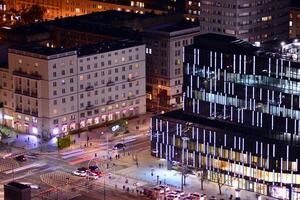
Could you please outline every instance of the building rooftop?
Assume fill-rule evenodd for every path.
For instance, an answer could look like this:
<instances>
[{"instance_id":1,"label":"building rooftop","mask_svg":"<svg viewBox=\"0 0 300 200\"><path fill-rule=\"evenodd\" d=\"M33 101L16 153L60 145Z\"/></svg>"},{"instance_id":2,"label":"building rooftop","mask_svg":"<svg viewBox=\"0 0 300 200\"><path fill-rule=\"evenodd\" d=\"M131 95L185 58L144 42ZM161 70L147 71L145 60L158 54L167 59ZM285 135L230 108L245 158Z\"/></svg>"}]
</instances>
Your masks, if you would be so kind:
<instances>
[{"instance_id":1,"label":"building rooftop","mask_svg":"<svg viewBox=\"0 0 300 200\"><path fill-rule=\"evenodd\" d=\"M79 57L89 55L103 53L116 50L133 47L134 46L142 45L142 43L140 42L135 41L126 39L127 40L109 41L100 42L96 44L91 44L79 47L73 48L67 49L69 48L52 48L36 44L24 45L18 45L9 49L9 52L31 54L31 56L46 57L52 56L60 54L64 54L64 56L77 54Z\"/></svg>"},{"instance_id":2,"label":"building rooftop","mask_svg":"<svg viewBox=\"0 0 300 200\"><path fill-rule=\"evenodd\" d=\"M125 39L127 40L110 41L98 42L100 43L88 45L77 48L77 53L79 57L84 56L95 54L103 53L117 50L121 49L128 48L140 45L144 44L143 43L131 40Z\"/></svg>"},{"instance_id":3,"label":"building rooftop","mask_svg":"<svg viewBox=\"0 0 300 200\"><path fill-rule=\"evenodd\" d=\"M6 185L10 186L20 189L28 189L31 187L28 185L23 184L16 182L11 182Z\"/></svg>"},{"instance_id":4,"label":"building rooftop","mask_svg":"<svg viewBox=\"0 0 300 200\"><path fill-rule=\"evenodd\" d=\"M67 18L68 19L74 19L82 21L91 22L100 24L104 24L116 22L117 23L121 21L126 21L138 19L140 20L143 19L151 18L156 16L155 14L149 13L141 14L137 13L127 12L112 10L107 10L109 11L100 12L96 12L80 16Z\"/></svg>"},{"instance_id":5,"label":"building rooftop","mask_svg":"<svg viewBox=\"0 0 300 200\"><path fill-rule=\"evenodd\" d=\"M156 30L158 31L170 33L173 32L184 30L192 28L196 28L200 26L199 25L190 21L186 20L183 20L176 23L169 23L156 26L153 26L148 29L152 30Z\"/></svg>"},{"instance_id":6,"label":"building rooftop","mask_svg":"<svg viewBox=\"0 0 300 200\"><path fill-rule=\"evenodd\" d=\"M70 51L70 49L60 48L52 48L44 46L42 46L38 44L28 44L24 45L18 45L11 47L10 46L9 52L11 52L14 50L16 50L30 53L39 55L48 56L55 55L68 52Z\"/></svg>"},{"instance_id":7,"label":"building rooftop","mask_svg":"<svg viewBox=\"0 0 300 200\"><path fill-rule=\"evenodd\" d=\"M53 25L57 28L61 28L66 29L73 30L81 32L83 31L94 34L101 35L110 36L108 37L122 38L126 37L129 38L138 37L138 33L137 32L125 27L115 27L110 24L99 23L94 24L94 22L84 21L82 21L78 18L68 18L66 19L58 20L54 22L53 22L52 26Z\"/></svg>"},{"instance_id":8,"label":"building rooftop","mask_svg":"<svg viewBox=\"0 0 300 200\"><path fill-rule=\"evenodd\" d=\"M158 115L159 118L161 118L169 120L174 120L179 122L190 123L197 125L213 127L216 129L219 129L219 131L225 131L229 134L230 133L244 137L251 137L258 138L258 136L261 140L265 140L270 142L285 144L292 144L296 146L299 146L300 142L300 138L294 138L293 142L285 139L283 136L282 139L275 138L276 134L273 133L269 130L264 128L250 127L240 124L235 124L228 121L226 121L215 119L210 119L204 116L203 116L188 114L184 112L180 109L180 110L171 111L161 115Z\"/></svg>"},{"instance_id":9,"label":"building rooftop","mask_svg":"<svg viewBox=\"0 0 300 200\"><path fill-rule=\"evenodd\" d=\"M253 54L259 49L250 43L232 36L223 35L211 33L206 34L200 35L195 37L194 42L193 47L222 52L232 53L236 53Z\"/></svg>"}]
</instances>

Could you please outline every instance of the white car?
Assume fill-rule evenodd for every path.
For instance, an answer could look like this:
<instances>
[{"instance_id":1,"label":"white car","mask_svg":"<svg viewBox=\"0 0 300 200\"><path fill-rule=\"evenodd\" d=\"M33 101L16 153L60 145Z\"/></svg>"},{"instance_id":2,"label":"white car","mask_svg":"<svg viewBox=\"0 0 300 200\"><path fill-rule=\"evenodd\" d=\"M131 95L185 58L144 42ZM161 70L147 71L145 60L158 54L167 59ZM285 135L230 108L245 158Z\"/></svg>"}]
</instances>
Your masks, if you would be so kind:
<instances>
[{"instance_id":1,"label":"white car","mask_svg":"<svg viewBox=\"0 0 300 200\"><path fill-rule=\"evenodd\" d=\"M96 180L100 177L95 173L89 172L86 174L86 178Z\"/></svg>"},{"instance_id":2,"label":"white car","mask_svg":"<svg viewBox=\"0 0 300 200\"><path fill-rule=\"evenodd\" d=\"M201 194L200 194L196 192L192 193L191 192L189 196L193 198L193 199L200 200Z\"/></svg>"},{"instance_id":3,"label":"white car","mask_svg":"<svg viewBox=\"0 0 300 200\"><path fill-rule=\"evenodd\" d=\"M86 171L76 170L77 171L73 171L73 175L80 176L81 177L85 177L86 175Z\"/></svg>"},{"instance_id":4,"label":"white car","mask_svg":"<svg viewBox=\"0 0 300 200\"><path fill-rule=\"evenodd\" d=\"M159 185L159 188L161 188L161 190L168 192L170 191L170 188L168 186L164 185Z\"/></svg>"}]
</instances>

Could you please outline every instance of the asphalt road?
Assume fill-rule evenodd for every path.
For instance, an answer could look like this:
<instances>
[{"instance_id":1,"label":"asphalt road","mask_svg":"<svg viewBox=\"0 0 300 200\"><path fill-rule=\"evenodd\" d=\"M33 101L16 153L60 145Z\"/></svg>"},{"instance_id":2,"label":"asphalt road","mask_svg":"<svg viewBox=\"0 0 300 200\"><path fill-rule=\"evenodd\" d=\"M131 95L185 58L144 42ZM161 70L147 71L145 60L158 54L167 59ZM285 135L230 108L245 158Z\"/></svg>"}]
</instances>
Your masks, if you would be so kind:
<instances>
[{"instance_id":1,"label":"asphalt road","mask_svg":"<svg viewBox=\"0 0 300 200\"><path fill-rule=\"evenodd\" d=\"M17 162L19 165L15 165L15 161L11 158L7 165L13 167L7 167L5 171L0 172L0 180L1 184L4 184L14 180L39 186L39 189L32 189L32 195L33 199L66 199L79 198L82 194L89 199L143 199L143 197L130 194L132 192L125 192L119 189L112 188L106 185L105 188L105 196L104 193L104 186L101 180L95 181L90 181L86 183L85 178L81 178L78 182L69 183L72 171L83 166L87 167L90 160L95 157L95 152L97 155L97 163L104 163L102 167L107 173L130 166L132 163L126 161L131 155L131 157L140 151L149 148L149 139L143 132L141 135L131 134L127 134L124 136L126 144L126 150L116 151L111 150L115 144L123 142L123 138L119 136L110 138L108 144L108 149L112 159L111 161L107 160L107 145L105 136L99 137L99 140L93 140L93 146L88 148L83 148L81 154L72 156L68 159L64 159L61 152L39 154L37 150L33 151L37 156L30 156L26 162ZM117 162L114 156L117 152L124 160L122 163ZM109 169L105 169L106 163L109 162ZM0 187L0 194L4 192ZM115 163L114 168L110 167ZM123 156L125 152L126 157ZM130 154L128 157L128 151Z\"/></svg>"}]
</instances>

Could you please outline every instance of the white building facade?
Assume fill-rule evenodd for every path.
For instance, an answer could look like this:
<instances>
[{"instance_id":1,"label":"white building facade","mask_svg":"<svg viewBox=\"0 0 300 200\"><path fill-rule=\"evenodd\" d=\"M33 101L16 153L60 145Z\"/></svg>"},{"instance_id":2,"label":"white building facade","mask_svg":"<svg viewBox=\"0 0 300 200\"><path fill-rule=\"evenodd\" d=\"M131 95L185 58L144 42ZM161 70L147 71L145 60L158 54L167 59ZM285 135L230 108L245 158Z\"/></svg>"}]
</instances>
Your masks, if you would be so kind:
<instances>
[{"instance_id":1,"label":"white building facade","mask_svg":"<svg viewBox=\"0 0 300 200\"><path fill-rule=\"evenodd\" d=\"M122 42L108 42L73 50L51 49L43 47L21 48L10 49L8 59L8 69L2 70L0 75L6 74L6 79L0 82L0 95L3 106L1 112L0 122L21 132L52 137L56 135L66 134L70 131L102 123L145 113L146 109L145 90L145 46L135 42L124 41Z\"/></svg>"}]
</instances>

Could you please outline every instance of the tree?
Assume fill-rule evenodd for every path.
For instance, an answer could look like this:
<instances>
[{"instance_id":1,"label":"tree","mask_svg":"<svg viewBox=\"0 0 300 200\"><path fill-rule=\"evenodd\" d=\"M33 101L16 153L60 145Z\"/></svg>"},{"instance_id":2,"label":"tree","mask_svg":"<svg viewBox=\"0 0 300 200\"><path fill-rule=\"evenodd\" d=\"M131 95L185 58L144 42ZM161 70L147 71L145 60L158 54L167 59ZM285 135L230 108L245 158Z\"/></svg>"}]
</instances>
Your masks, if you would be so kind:
<instances>
[{"instance_id":1,"label":"tree","mask_svg":"<svg viewBox=\"0 0 300 200\"><path fill-rule=\"evenodd\" d=\"M38 21L42 21L44 16L44 14L46 11L46 9L45 8L38 5L34 5L28 9L24 9L21 13L21 19L24 24L34 23L34 22Z\"/></svg>"},{"instance_id":2,"label":"tree","mask_svg":"<svg viewBox=\"0 0 300 200\"><path fill-rule=\"evenodd\" d=\"M221 171L219 170L222 170L226 168L227 168L227 163L223 161L218 161L218 165L217 163L218 168L216 174L216 180L218 185L219 193L221 196L222 194L222 187L227 183L227 179L226 181L224 177L223 179L223 175Z\"/></svg>"},{"instance_id":3,"label":"tree","mask_svg":"<svg viewBox=\"0 0 300 200\"><path fill-rule=\"evenodd\" d=\"M203 168L201 168L197 173L197 177L199 178L201 186L201 190L203 190L203 184L206 179L207 181L207 170Z\"/></svg>"}]
</instances>

